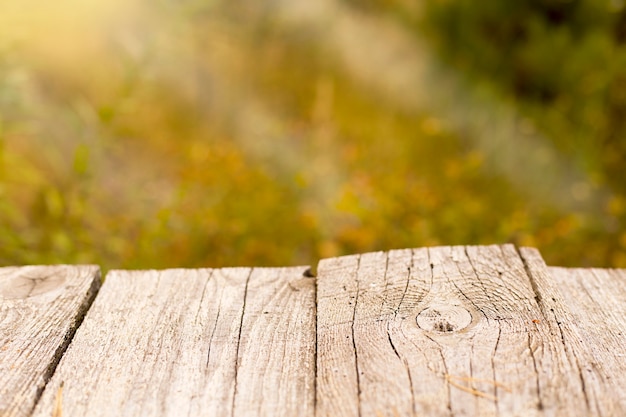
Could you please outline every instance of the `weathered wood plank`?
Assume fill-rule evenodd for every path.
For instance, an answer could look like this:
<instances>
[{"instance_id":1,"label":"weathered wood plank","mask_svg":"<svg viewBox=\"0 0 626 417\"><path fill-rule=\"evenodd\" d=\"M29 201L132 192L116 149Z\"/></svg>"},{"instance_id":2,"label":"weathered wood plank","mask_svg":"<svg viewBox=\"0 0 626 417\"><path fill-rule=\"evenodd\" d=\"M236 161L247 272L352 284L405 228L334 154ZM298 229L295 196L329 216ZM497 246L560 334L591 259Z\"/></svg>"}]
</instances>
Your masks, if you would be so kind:
<instances>
[{"instance_id":1,"label":"weathered wood plank","mask_svg":"<svg viewBox=\"0 0 626 417\"><path fill-rule=\"evenodd\" d=\"M272 416L295 415L312 415L314 406L315 304L315 281L302 276L305 268L246 268L150 271L114 271L109 274L97 299L37 405L34 416L49 416L60 403L64 416L169 416L196 415L229 416L263 415Z\"/></svg>"},{"instance_id":2,"label":"weathered wood plank","mask_svg":"<svg viewBox=\"0 0 626 417\"><path fill-rule=\"evenodd\" d=\"M96 294L100 285L100 274L97 266L68 266L49 266L5 267L0 269L0 416L30 416L40 395Z\"/></svg>"},{"instance_id":3,"label":"weathered wood plank","mask_svg":"<svg viewBox=\"0 0 626 417\"><path fill-rule=\"evenodd\" d=\"M318 358L317 416L367 416L398 415L464 416L487 415L557 415L572 416L603 415L603 410L592 403L602 400L595 391L589 392L589 382L603 376L598 372L582 375L593 359L587 352L588 346L578 340L570 330L574 325L560 296L551 285L545 265L533 250L522 252L523 259L512 245L479 247L449 247L396 251L322 260L318 270Z\"/></svg>"},{"instance_id":4,"label":"weathered wood plank","mask_svg":"<svg viewBox=\"0 0 626 417\"><path fill-rule=\"evenodd\" d=\"M234 410L235 416L313 416L315 395L315 279L303 277L304 268L289 269L254 269L248 287L248 295L242 325L239 364Z\"/></svg>"},{"instance_id":5,"label":"weathered wood plank","mask_svg":"<svg viewBox=\"0 0 626 417\"><path fill-rule=\"evenodd\" d=\"M558 397L563 401L580 403L576 414L573 409L571 415L582 415L605 416L626 415L626 408L622 402L624 385L617 385L609 382L612 373L607 374L605 369L597 363L597 355L593 354L597 349L597 345L602 342L583 330L588 325L586 320L578 321L568 308L573 300L566 301L567 287L558 284L555 276L550 273L537 249L527 248L521 248L520 253L525 262L535 290L538 295L537 301L545 316L553 319L545 322L550 332L560 338L565 349L562 367L568 369L571 379L560 378L558 386L547 383L542 387L542 391ZM582 393L582 402L567 393L575 393L574 389L580 386ZM591 309L588 314L595 315Z\"/></svg>"},{"instance_id":6,"label":"weathered wood plank","mask_svg":"<svg viewBox=\"0 0 626 417\"><path fill-rule=\"evenodd\" d=\"M626 269L595 269L548 267L548 271L562 294L572 316L576 331L582 341L586 341L593 359L590 365L594 368L600 368L599 374L605 377L597 381L601 403L597 405L599 415L624 415L626 408L626 328ZM587 370L582 374L590 374Z\"/></svg>"}]
</instances>

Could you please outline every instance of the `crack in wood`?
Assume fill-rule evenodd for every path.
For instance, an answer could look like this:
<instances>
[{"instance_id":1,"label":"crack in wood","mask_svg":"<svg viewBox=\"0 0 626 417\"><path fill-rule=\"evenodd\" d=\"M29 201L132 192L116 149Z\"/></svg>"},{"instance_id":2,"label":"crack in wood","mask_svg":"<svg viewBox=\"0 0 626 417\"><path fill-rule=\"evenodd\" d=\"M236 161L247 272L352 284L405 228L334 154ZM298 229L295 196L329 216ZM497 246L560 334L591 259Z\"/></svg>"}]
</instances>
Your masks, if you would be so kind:
<instances>
[{"instance_id":1,"label":"crack in wood","mask_svg":"<svg viewBox=\"0 0 626 417\"><path fill-rule=\"evenodd\" d=\"M532 345L532 341L530 332L527 336L528 343L528 347L530 355L532 360L534 371L535 379L536 383L535 384L537 392L537 410L543 410L544 408L542 400L542 392L539 377L539 369Z\"/></svg>"},{"instance_id":2,"label":"crack in wood","mask_svg":"<svg viewBox=\"0 0 626 417\"><path fill-rule=\"evenodd\" d=\"M243 295L243 302L241 316L240 318L238 335L236 344L233 382L234 386L234 391L232 400L231 411L231 416L236 416L236 400L238 392L238 379L240 360L240 353L242 333L244 318L246 313L246 309L248 294L248 289L250 281L254 268L251 268L248 273L245 283L245 287Z\"/></svg>"},{"instance_id":3,"label":"crack in wood","mask_svg":"<svg viewBox=\"0 0 626 417\"><path fill-rule=\"evenodd\" d=\"M351 327L351 338L352 344L355 360L355 364L356 380L357 388L358 416L360 417L362 414L360 396L361 398L362 389L360 381L360 375L358 353L355 338L355 330L354 328L356 320L355 321L360 289L360 281L358 276L360 268L361 260L361 256L358 256L355 274L356 288L356 294L354 300L353 313Z\"/></svg>"}]
</instances>

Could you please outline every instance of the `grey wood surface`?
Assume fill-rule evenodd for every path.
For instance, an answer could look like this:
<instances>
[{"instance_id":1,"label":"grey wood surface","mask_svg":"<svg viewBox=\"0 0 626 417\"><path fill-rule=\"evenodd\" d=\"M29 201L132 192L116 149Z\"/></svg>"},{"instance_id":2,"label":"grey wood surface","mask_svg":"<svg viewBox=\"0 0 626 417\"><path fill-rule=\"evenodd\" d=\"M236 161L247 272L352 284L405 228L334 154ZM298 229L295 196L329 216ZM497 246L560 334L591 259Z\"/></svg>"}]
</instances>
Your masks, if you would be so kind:
<instances>
[{"instance_id":1,"label":"grey wood surface","mask_svg":"<svg viewBox=\"0 0 626 417\"><path fill-rule=\"evenodd\" d=\"M538 295L537 300L545 316L553 318L547 322L550 333L561 340L565 355L564 360L559 364L560 368L568 371L569 379L559 378L558 383L541 386L542 390L572 404L568 409L569 415L610 416L626 415L626 408L622 400L624 386L616 383L606 369L597 362L597 356L594 352L601 340L591 337L590 333L583 331L592 324L582 314L574 315L573 312L581 312L585 307L580 305L573 310L569 308L577 303L567 297L574 293L567 286L558 281L546 266L538 251L530 248L521 248L520 252L525 259L535 290ZM580 387L583 402L575 396L577 387ZM614 345L614 349L623 350L622 346ZM594 315L592 309L589 314Z\"/></svg>"},{"instance_id":2,"label":"grey wood surface","mask_svg":"<svg viewBox=\"0 0 626 417\"><path fill-rule=\"evenodd\" d=\"M548 268L537 250L494 245L406 249L321 260L317 279L304 276L305 267L275 268L180 269L159 271L111 271L68 348L73 333L99 286L97 267L44 267L0 268L0 415L31 416L300 416L626 416L626 270Z\"/></svg>"},{"instance_id":3,"label":"grey wood surface","mask_svg":"<svg viewBox=\"0 0 626 417\"><path fill-rule=\"evenodd\" d=\"M30 416L38 398L73 336L75 331L96 294L100 284L99 268L95 266L33 266L0 268L0 416Z\"/></svg>"},{"instance_id":4,"label":"grey wood surface","mask_svg":"<svg viewBox=\"0 0 626 417\"><path fill-rule=\"evenodd\" d=\"M626 415L617 385L605 382L608 375L597 363L590 346L596 341L584 339L576 329L576 322L538 252L528 249L517 250L511 245L498 246L445 247L375 253L323 260L318 267L318 287L317 416L559 416Z\"/></svg>"},{"instance_id":5,"label":"grey wood surface","mask_svg":"<svg viewBox=\"0 0 626 417\"><path fill-rule=\"evenodd\" d=\"M571 314L576 332L580 339L586 342L592 358L591 367L600 369L597 373L603 377L596 382L595 388L601 398L597 415L625 415L626 405L626 270L622 269L570 268L550 267L549 271L553 280L558 287ZM590 374L587 369L582 374ZM604 399L608 395L611 399Z\"/></svg>"},{"instance_id":6,"label":"grey wood surface","mask_svg":"<svg viewBox=\"0 0 626 417\"><path fill-rule=\"evenodd\" d=\"M92 416L311 416L314 412L315 378L315 279L303 277L304 267L286 268L248 268L147 271L114 271L109 273L100 293L42 396L33 415Z\"/></svg>"}]
</instances>

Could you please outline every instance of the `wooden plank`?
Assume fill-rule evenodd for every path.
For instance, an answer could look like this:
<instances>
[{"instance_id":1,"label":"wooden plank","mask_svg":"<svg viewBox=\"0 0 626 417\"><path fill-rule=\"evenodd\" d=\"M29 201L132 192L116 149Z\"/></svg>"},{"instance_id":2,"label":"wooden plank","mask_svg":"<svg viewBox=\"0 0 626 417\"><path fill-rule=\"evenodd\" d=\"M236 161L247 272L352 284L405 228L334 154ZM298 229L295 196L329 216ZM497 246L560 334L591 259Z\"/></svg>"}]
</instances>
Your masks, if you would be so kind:
<instances>
[{"instance_id":1,"label":"wooden plank","mask_svg":"<svg viewBox=\"0 0 626 417\"><path fill-rule=\"evenodd\" d=\"M537 249L527 248L521 248L520 253L524 260L537 295L537 301L545 316L553 319L546 323L551 333L560 338L565 349L564 368L569 367L571 380L562 379L559 386L554 387L547 385L544 389L552 392L571 391L579 385L582 389L582 396L583 402L575 415L588 415L601 416L626 415L626 408L623 403L623 385L615 384L610 381L612 373L607 373L606 369L597 362L597 346L603 340L594 338L592 333L585 332L586 320L578 320L572 313L569 307L573 301L567 299L564 295L572 295L575 291L570 291L564 286L558 284L558 278L550 273ZM590 308L589 314L594 314L593 309L599 308L588 305L582 309ZM573 401L562 394L562 401ZM580 313L581 309L572 310Z\"/></svg>"},{"instance_id":2,"label":"wooden plank","mask_svg":"<svg viewBox=\"0 0 626 417\"><path fill-rule=\"evenodd\" d=\"M303 277L304 267L293 269L255 269L248 285L248 295L242 325L238 378L233 415L246 416L313 416L315 395L315 279Z\"/></svg>"},{"instance_id":3,"label":"wooden plank","mask_svg":"<svg viewBox=\"0 0 626 417\"><path fill-rule=\"evenodd\" d=\"M587 346L572 337L568 329L574 326L559 295L553 291L545 265L536 252L526 251L523 259L513 245L493 246L428 248L368 254L324 260L318 267L318 371L316 416L379 416L388 415L473 416L477 415L572 416L600 415L592 402L602 400L595 392L588 392L588 380L580 375L592 359L586 352Z\"/></svg>"},{"instance_id":4,"label":"wooden plank","mask_svg":"<svg viewBox=\"0 0 626 417\"><path fill-rule=\"evenodd\" d=\"M575 329L581 340L586 341L593 359L591 365L595 368L600 368L599 374L605 377L599 381L603 392L597 394L603 399L597 406L599 415L623 415L626 407L626 352L624 348L626 344L626 269L594 269L549 267L549 271L555 283L559 288L576 325Z\"/></svg>"},{"instance_id":5,"label":"wooden plank","mask_svg":"<svg viewBox=\"0 0 626 417\"><path fill-rule=\"evenodd\" d=\"M114 271L109 274L98 297L44 393L35 411L34 416L50 416L55 407L60 407L64 416L172 416L195 415L228 416L263 415L272 416L295 415L312 415L314 406L315 304L315 281L303 276L304 267L287 268L249 268L149 271Z\"/></svg>"},{"instance_id":6,"label":"wooden plank","mask_svg":"<svg viewBox=\"0 0 626 417\"><path fill-rule=\"evenodd\" d=\"M97 292L100 285L100 274L97 266L74 266L61 265L57 266L41 266L7 267L0 268L0 416L29 416L65 350Z\"/></svg>"}]
</instances>

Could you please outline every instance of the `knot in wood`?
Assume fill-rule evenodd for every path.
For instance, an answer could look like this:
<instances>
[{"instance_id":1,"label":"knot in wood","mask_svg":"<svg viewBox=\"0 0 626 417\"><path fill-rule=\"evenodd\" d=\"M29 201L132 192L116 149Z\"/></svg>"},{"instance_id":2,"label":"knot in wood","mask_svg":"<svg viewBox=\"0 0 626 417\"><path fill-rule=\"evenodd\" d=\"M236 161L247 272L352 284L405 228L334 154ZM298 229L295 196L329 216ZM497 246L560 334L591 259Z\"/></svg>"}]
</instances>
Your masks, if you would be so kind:
<instances>
[{"instance_id":1,"label":"knot in wood","mask_svg":"<svg viewBox=\"0 0 626 417\"><path fill-rule=\"evenodd\" d=\"M419 314L416 319L418 326L424 330L442 332L442 333L458 331L468 327L472 320L472 315L463 307L451 305L434 305L422 310Z\"/></svg>"}]
</instances>

